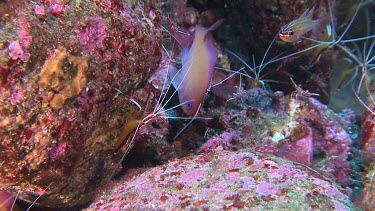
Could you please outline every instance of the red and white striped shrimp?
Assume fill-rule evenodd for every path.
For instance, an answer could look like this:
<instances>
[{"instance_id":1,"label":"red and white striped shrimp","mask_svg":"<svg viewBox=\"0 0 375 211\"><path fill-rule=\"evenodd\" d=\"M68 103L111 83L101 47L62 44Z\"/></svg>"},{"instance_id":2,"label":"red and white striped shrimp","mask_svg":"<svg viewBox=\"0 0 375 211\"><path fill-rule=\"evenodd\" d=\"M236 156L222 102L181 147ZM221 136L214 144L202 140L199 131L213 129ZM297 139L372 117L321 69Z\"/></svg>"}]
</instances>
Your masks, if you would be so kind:
<instances>
[{"instance_id":1,"label":"red and white striped shrimp","mask_svg":"<svg viewBox=\"0 0 375 211\"><path fill-rule=\"evenodd\" d=\"M189 119L195 119L200 106L211 80L218 54L212 38L208 33L218 27L223 22L222 18L209 28L205 28L200 26L195 26L195 35L191 46L182 46L182 68L178 70L174 68L169 68L169 75L171 82L168 86L165 79L162 92L162 94L165 87L167 91L172 83L176 89L175 93L178 92L180 103L174 107L167 109L169 110L180 106L186 115L195 116ZM133 139L135 134L138 130L140 128L157 116L159 116L164 113L163 109L165 104L171 100L172 96L168 99L166 99L166 95L161 95L153 112L149 114L145 117L140 119L131 119L126 123L118 137L118 141L112 154L116 154L122 147L126 146L126 151L131 148L134 143ZM133 102L140 108L140 106L134 100ZM161 103L166 100L166 103ZM166 53L168 52L164 49Z\"/></svg>"}]
</instances>

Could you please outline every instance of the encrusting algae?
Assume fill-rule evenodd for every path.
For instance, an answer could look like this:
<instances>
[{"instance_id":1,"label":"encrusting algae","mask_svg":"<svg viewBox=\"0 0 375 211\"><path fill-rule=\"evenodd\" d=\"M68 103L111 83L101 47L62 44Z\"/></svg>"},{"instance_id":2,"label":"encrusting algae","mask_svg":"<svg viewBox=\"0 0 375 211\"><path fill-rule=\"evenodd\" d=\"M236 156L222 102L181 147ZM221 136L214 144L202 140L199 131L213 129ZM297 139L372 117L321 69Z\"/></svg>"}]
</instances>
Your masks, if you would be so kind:
<instances>
[{"instance_id":1,"label":"encrusting algae","mask_svg":"<svg viewBox=\"0 0 375 211\"><path fill-rule=\"evenodd\" d=\"M17 200L32 203L37 197L41 196L31 208L39 207L62 208L85 204L93 199L99 186L108 181L115 167L112 163L117 164L120 156L107 156L113 151L116 138L124 124L129 121L127 112L132 104L129 100L132 93L144 86L161 59L162 31L162 15L154 1L143 1L131 6L123 1L89 1L80 1L80 7L76 7L76 1L33 1L0 1L2 17L6 17L0 35L0 84L0 189L14 196L18 193ZM49 189L45 188L52 183Z\"/></svg>"},{"instance_id":2,"label":"encrusting algae","mask_svg":"<svg viewBox=\"0 0 375 211\"><path fill-rule=\"evenodd\" d=\"M48 89L49 92L47 101L48 101L50 106L54 109L58 109L62 108L66 100L73 97L77 96L82 90L86 86L87 80L85 72L88 68L88 62L89 56L84 56L78 57L70 55L65 48L59 48L61 49L56 49L54 54L51 58L47 59L41 72L39 75L40 78L39 83L39 88L44 89ZM70 64L77 68L77 72L75 76L71 79L64 74L63 70L64 66L63 65L67 58ZM73 69L69 69L70 71Z\"/></svg>"}]
</instances>

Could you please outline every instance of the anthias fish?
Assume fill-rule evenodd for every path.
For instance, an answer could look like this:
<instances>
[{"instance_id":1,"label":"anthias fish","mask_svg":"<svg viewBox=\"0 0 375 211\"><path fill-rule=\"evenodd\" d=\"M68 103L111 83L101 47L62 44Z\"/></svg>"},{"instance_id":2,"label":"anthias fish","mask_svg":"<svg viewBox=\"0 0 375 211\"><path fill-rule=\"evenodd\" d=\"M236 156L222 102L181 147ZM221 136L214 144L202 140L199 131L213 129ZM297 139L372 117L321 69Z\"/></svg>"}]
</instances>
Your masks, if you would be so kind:
<instances>
[{"instance_id":1,"label":"anthias fish","mask_svg":"<svg viewBox=\"0 0 375 211\"><path fill-rule=\"evenodd\" d=\"M218 56L217 50L214 44L214 40L208 31L214 30L223 21L221 20L214 24L209 28L198 26L195 27L195 32L194 39L191 46L183 47L182 54L182 68L176 72L168 73L172 79L172 83L177 90L182 109L186 115L192 116L197 112L210 84Z\"/></svg>"}]
</instances>

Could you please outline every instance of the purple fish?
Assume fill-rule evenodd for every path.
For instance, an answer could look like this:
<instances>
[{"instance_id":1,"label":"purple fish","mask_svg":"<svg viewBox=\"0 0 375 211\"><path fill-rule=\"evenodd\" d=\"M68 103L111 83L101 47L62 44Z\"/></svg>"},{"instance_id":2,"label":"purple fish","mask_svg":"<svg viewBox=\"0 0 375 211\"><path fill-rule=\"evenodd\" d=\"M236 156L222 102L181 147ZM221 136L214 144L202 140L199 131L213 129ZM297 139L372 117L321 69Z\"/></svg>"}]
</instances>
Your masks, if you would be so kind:
<instances>
[{"instance_id":1,"label":"purple fish","mask_svg":"<svg viewBox=\"0 0 375 211\"><path fill-rule=\"evenodd\" d=\"M172 83L177 90L181 107L185 114L191 116L195 114L199 108L210 84L218 56L217 50L214 44L214 40L208 31L214 30L217 26L221 24L222 19L214 24L209 28L198 26L195 27L195 32L194 39L190 47L183 47L182 54L182 68L176 72L172 70L169 74L172 79Z\"/></svg>"}]
</instances>

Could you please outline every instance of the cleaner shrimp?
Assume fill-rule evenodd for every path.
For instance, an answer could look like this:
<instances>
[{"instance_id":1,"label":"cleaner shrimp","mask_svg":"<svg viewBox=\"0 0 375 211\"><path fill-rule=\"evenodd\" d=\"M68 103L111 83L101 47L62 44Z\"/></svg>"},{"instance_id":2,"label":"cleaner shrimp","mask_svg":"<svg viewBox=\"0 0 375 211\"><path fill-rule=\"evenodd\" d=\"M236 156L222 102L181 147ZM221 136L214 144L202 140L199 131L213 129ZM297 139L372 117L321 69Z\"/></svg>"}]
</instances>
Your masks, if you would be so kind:
<instances>
[{"instance_id":1,"label":"cleaner shrimp","mask_svg":"<svg viewBox=\"0 0 375 211\"><path fill-rule=\"evenodd\" d=\"M314 64L319 58L322 53L328 49L331 49L337 46L341 50L345 53L350 57L354 57L353 55L347 47L345 47L345 44L350 43L354 43L354 42L367 40L375 38L374 34L356 38L348 39L344 39L347 34L349 30L352 26L359 12L363 5L363 0L361 0L356 9L352 17L347 25L341 34L342 35L336 34L336 27L334 19L333 7L329 2L328 5L330 21L326 26L326 32L324 40L319 40L310 38L302 35L300 39L310 41L315 44L302 50L283 56L277 56L277 58L271 60L263 65L268 65L275 62L281 61L294 56L299 55L312 50L318 49L318 53L315 54L312 64Z\"/></svg>"},{"instance_id":2,"label":"cleaner shrimp","mask_svg":"<svg viewBox=\"0 0 375 211\"><path fill-rule=\"evenodd\" d=\"M198 117L197 118L196 114L192 117L181 117L166 115L171 111L184 105L191 103L190 99L167 108L167 104L170 104L172 100L177 93L179 88L183 84L184 78L181 81L175 82L177 75L168 78L168 74L165 74L166 70L168 72L173 68L171 64L173 55L167 50L165 46L162 46L163 52L163 56L167 64L157 71L161 71L165 73L155 73L159 75L157 76L163 75L164 79L162 87L155 87L156 89L160 89L160 94L157 99L156 104L151 112L142 118L132 118L121 128L121 132L117 137L117 141L115 149L111 153L111 155L116 155L121 152L122 155L119 162L116 164L115 169L117 169L126 156L134 146L136 137L138 132L144 127L157 118L169 119L190 120L188 124L194 120L201 119L206 120L212 118ZM141 105L135 100L131 98L131 102L139 109L139 113L142 109ZM172 84L177 85L171 94L169 94ZM178 135L188 126L184 126L177 135ZM149 83L152 83L153 76L149 79ZM113 176L114 172L110 178Z\"/></svg>"},{"instance_id":3,"label":"cleaner shrimp","mask_svg":"<svg viewBox=\"0 0 375 211\"><path fill-rule=\"evenodd\" d=\"M195 26L195 33L191 45L181 45L182 51L181 61L182 67L178 70L172 67L167 67L169 76L171 79L169 84L167 84L167 76L165 78L162 90L154 110L148 115L141 119L132 119L128 121L121 131L117 145L112 154L116 154L125 144L126 150L131 148L134 143L134 137L139 128L140 128L157 116L159 116L163 113L173 109L177 107L181 107L184 113L190 116L194 115L191 120L187 125L188 125L194 120L201 106L202 101L212 78L214 68L218 55L213 39L209 33L211 31L216 29L225 20L221 19L208 28L199 26ZM163 109L170 101L177 91L180 100L179 104L164 111ZM166 95L172 83L175 88L175 90L171 97L166 100ZM172 58L164 46L162 47L170 62ZM131 101L140 109L142 108L135 100ZM131 135L133 134L130 141L128 141ZM181 130L183 130L188 126L186 126ZM179 135L181 131L174 137ZM165 95L164 90L166 90Z\"/></svg>"},{"instance_id":4,"label":"cleaner shrimp","mask_svg":"<svg viewBox=\"0 0 375 211\"><path fill-rule=\"evenodd\" d=\"M325 1L327 5L326 13L328 13L327 17L323 17L320 19L312 19L312 12L316 5L309 9L298 19L291 21L295 23L300 20L305 23L305 17L309 12L308 25L326 24L324 32L318 39L308 37L304 34L313 28L311 27L303 33L299 33L298 38L289 39L288 41L305 41L305 43L311 45L299 51L287 54L284 52L277 55L268 61L265 59L276 39L284 40L278 37L283 29L285 29L285 26L278 32L269 45L259 65L255 65L255 58L253 54L253 65L249 65L240 56L229 50L227 51L245 66L237 70L230 70L222 68L216 68L231 72L249 78L255 86L265 88L265 82L288 83L279 81L262 79L270 72L265 73L264 69L269 65L280 62L284 63L289 59L294 58L305 53L311 52L310 57L310 61L305 71L309 74L314 74L307 70L313 66L318 62L321 54L330 49L338 49L339 51L334 53L349 62L352 66L349 71L348 75L349 79L346 83L342 82L339 87L354 83L354 78L359 78L356 86L353 90L355 96L359 101L367 110L371 110L366 103L364 99L361 99L361 92L366 91L368 104L372 104L374 100L370 92L369 88L373 78L373 70L375 69L374 60L375 35L371 29L371 22L369 12L367 7L372 5L367 1L361 0L359 3L353 6L354 10L351 14L351 18L343 22L338 28L334 19L333 4L328 1ZM363 37L351 38L349 34L354 24L359 21L360 15L363 15L366 19L366 33ZM290 29L301 30L297 27L305 27L304 24L294 24ZM324 96L329 96L325 89L322 89ZM324 25L319 26L323 29ZM289 77L293 77L291 74Z\"/></svg>"}]
</instances>

